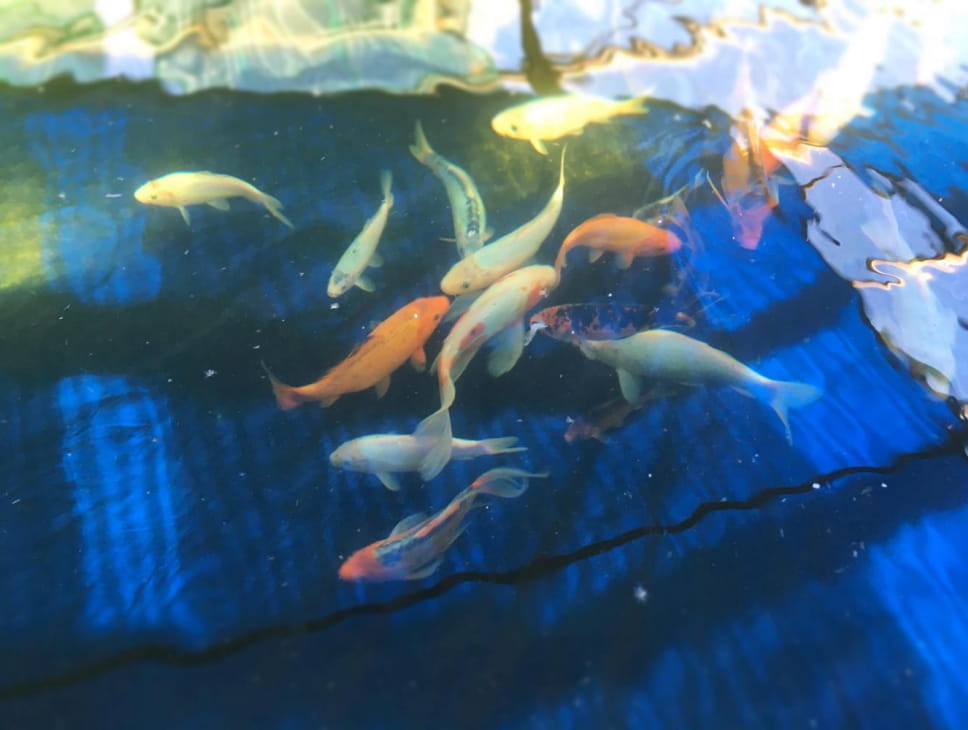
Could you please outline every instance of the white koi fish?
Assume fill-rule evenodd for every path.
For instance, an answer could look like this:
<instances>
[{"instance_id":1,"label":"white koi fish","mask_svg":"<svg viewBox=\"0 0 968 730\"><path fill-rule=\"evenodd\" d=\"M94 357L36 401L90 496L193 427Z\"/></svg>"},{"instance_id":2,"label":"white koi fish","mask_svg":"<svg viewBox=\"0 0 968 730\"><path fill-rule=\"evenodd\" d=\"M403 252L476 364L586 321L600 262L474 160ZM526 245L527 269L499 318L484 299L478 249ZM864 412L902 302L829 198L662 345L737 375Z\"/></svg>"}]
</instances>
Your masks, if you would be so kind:
<instances>
[{"instance_id":1,"label":"white koi fish","mask_svg":"<svg viewBox=\"0 0 968 730\"><path fill-rule=\"evenodd\" d=\"M415 144L409 148L413 156L422 164L429 168L444 184L452 212L456 244L461 257L465 257L478 250L491 234L486 227L486 213L483 201L473 180L467 172L432 149L423 131L421 123L417 121L415 129Z\"/></svg>"},{"instance_id":2,"label":"white koi fish","mask_svg":"<svg viewBox=\"0 0 968 730\"><path fill-rule=\"evenodd\" d=\"M178 209L186 224L190 225L190 217L187 209L188 205L206 204L219 210L225 211L229 210L228 198L241 197L263 206L274 217L292 229L293 225L282 213L282 205L279 200L259 190L249 183L232 176L204 171L196 172L174 172L148 182L137 189L134 194L135 199L144 204Z\"/></svg>"},{"instance_id":3,"label":"white koi fish","mask_svg":"<svg viewBox=\"0 0 968 730\"><path fill-rule=\"evenodd\" d=\"M464 519L482 494L508 499L520 497L527 489L528 479L547 477L547 473L530 473L519 469L497 468L489 471L479 477L468 487L457 495L444 509L432 516L420 513L409 516L398 523L388 537L373 543L353 553L339 568L339 577L343 580L368 581L416 580L427 577L436 571L443 561L443 554L465 530Z\"/></svg>"},{"instance_id":4,"label":"white koi fish","mask_svg":"<svg viewBox=\"0 0 968 730\"><path fill-rule=\"evenodd\" d=\"M382 258L376 251L394 201L391 191L392 177L390 171L384 170L381 174L381 186L383 193L383 199L377 211L364 225L362 229L338 261L334 268L328 283L327 294L332 298L337 298L355 286L367 292L373 292L375 287L372 281L363 273L367 267L380 267L383 263Z\"/></svg>"},{"instance_id":5,"label":"white koi fish","mask_svg":"<svg viewBox=\"0 0 968 730\"><path fill-rule=\"evenodd\" d=\"M543 210L531 220L510 233L485 246L455 264L442 279L441 288L444 293L452 295L461 295L483 289L524 264L535 254L556 224L562 209L564 186L564 149L561 157L559 183Z\"/></svg>"},{"instance_id":6,"label":"white koi fish","mask_svg":"<svg viewBox=\"0 0 968 730\"><path fill-rule=\"evenodd\" d=\"M334 466L350 471L374 474L386 488L396 492L401 488L396 473L418 472L431 443L418 433L413 435L393 434L377 434L365 436L344 443L330 454L330 463ZM455 460L468 460L483 456L524 452L527 448L517 446L518 439L513 436L478 440L453 438L451 458Z\"/></svg>"},{"instance_id":7,"label":"white koi fish","mask_svg":"<svg viewBox=\"0 0 968 730\"><path fill-rule=\"evenodd\" d=\"M581 340L579 344L582 353L590 359L600 361L616 369L622 394L629 403L637 403L641 396L641 377L657 379L695 386L728 386L770 406L781 420L788 441L792 442L787 416L789 409L805 406L822 396L820 388L804 383L773 380L765 377L727 354L704 343L673 331L659 330L647 330L623 339L613 340Z\"/></svg>"},{"instance_id":8,"label":"white koi fish","mask_svg":"<svg viewBox=\"0 0 968 730\"><path fill-rule=\"evenodd\" d=\"M418 438L429 440L430 445L420 469L423 480L428 481L438 474L452 457L452 435L449 410L456 397L456 382L482 346L491 339L494 345L488 359L488 370L492 376L497 377L511 370L521 356L524 344L523 316L548 295L559 282L554 267L534 265L507 274L484 291L458 320L445 338L435 364L437 372L440 397L440 408L421 422L415 434Z\"/></svg>"},{"instance_id":9,"label":"white koi fish","mask_svg":"<svg viewBox=\"0 0 968 730\"><path fill-rule=\"evenodd\" d=\"M535 99L506 109L496 115L491 122L492 129L499 135L527 141L541 154L548 154L544 142L559 139L564 136L581 134L585 126L591 123L604 123L616 116L646 114L645 98L616 101L601 97L582 94L562 94Z\"/></svg>"}]
</instances>

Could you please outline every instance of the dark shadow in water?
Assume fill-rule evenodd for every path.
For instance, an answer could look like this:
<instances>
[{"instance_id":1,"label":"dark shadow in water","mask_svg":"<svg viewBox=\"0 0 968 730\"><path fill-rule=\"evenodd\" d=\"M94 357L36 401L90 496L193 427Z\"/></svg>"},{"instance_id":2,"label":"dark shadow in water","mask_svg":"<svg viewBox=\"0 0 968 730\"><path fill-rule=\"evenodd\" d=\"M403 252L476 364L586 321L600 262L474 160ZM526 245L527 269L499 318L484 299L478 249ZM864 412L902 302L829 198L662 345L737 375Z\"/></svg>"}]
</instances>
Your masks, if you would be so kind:
<instances>
[{"instance_id":1,"label":"dark shadow in water","mask_svg":"<svg viewBox=\"0 0 968 730\"><path fill-rule=\"evenodd\" d=\"M768 488L755 493L748 498L701 503L687 518L675 523L644 525L603 540L594 541L568 553L540 556L518 568L505 571L466 571L452 574L432 586L403 595L388 601L359 604L304 623L265 627L203 651L182 651L163 646L142 646L94 663L39 680L9 685L0 689L0 701L39 694L61 687L69 686L118 669L130 663L155 662L184 667L198 666L218 661L261 642L291 638L325 631L356 617L393 614L425 601L432 600L462 585L472 583L518 586L531 583L572 565L618 549L630 543L647 537L668 536L684 533L714 514L765 509L783 498L808 494L822 486L828 488L835 482L852 476L897 474L912 463L962 454L961 437L952 436L947 442L933 448L903 455L891 464L883 467L850 467L838 470L798 485Z\"/></svg>"},{"instance_id":2,"label":"dark shadow in water","mask_svg":"<svg viewBox=\"0 0 968 730\"><path fill-rule=\"evenodd\" d=\"M560 75L544 55L539 38L532 19L533 7L532 0L520 0L520 31L524 56L523 69L529 83L537 94L559 94L564 93L559 83Z\"/></svg>"}]
</instances>

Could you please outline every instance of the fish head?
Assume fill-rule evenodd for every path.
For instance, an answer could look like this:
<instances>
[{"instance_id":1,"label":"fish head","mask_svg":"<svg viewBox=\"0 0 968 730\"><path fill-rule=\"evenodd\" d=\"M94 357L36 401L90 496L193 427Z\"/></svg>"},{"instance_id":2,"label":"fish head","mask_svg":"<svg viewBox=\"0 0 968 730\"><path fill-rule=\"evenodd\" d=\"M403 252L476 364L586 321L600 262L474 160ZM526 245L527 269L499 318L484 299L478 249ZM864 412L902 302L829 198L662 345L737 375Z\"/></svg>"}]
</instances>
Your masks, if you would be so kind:
<instances>
[{"instance_id":1,"label":"fish head","mask_svg":"<svg viewBox=\"0 0 968 730\"><path fill-rule=\"evenodd\" d=\"M377 558L373 544L355 552L340 565L338 575L341 580L348 581L377 580L384 580L388 578L387 571Z\"/></svg>"},{"instance_id":2,"label":"fish head","mask_svg":"<svg viewBox=\"0 0 968 730\"><path fill-rule=\"evenodd\" d=\"M339 468L350 470L359 470L358 467L362 466L363 458L359 448L351 441L341 445L331 453L329 459L332 466Z\"/></svg>"},{"instance_id":3,"label":"fish head","mask_svg":"<svg viewBox=\"0 0 968 730\"><path fill-rule=\"evenodd\" d=\"M134 194L135 199L139 202L148 205L153 205L173 207L177 205L173 195L163 184L156 180L147 182L136 190Z\"/></svg>"},{"instance_id":4,"label":"fish head","mask_svg":"<svg viewBox=\"0 0 968 730\"><path fill-rule=\"evenodd\" d=\"M529 281L527 306L529 309L547 297L557 285L559 280L558 272L552 266L536 265L519 270L519 272L527 272Z\"/></svg>"},{"instance_id":5,"label":"fish head","mask_svg":"<svg viewBox=\"0 0 968 730\"><path fill-rule=\"evenodd\" d=\"M353 283L350 277L342 271L338 269L334 269L329 280L327 288L327 295L331 298L336 298L344 294L352 287Z\"/></svg>"},{"instance_id":6,"label":"fish head","mask_svg":"<svg viewBox=\"0 0 968 730\"><path fill-rule=\"evenodd\" d=\"M448 311L450 307L450 299L445 296L437 296L435 297L427 297L419 299L414 302L422 319L426 318L430 324L434 327L441 321Z\"/></svg>"},{"instance_id":7,"label":"fish head","mask_svg":"<svg viewBox=\"0 0 968 730\"><path fill-rule=\"evenodd\" d=\"M458 262L449 270L440 283L441 290L446 294L456 296L473 292L484 288L492 282L486 278L488 273L479 267L472 258L468 257Z\"/></svg>"},{"instance_id":8,"label":"fish head","mask_svg":"<svg viewBox=\"0 0 968 730\"><path fill-rule=\"evenodd\" d=\"M521 107L512 107L499 113L492 118L491 124L493 131L502 136L517 139L530 139L531 135L529 126L526 121L525 115Z\"/></svg>"}]
</instances>

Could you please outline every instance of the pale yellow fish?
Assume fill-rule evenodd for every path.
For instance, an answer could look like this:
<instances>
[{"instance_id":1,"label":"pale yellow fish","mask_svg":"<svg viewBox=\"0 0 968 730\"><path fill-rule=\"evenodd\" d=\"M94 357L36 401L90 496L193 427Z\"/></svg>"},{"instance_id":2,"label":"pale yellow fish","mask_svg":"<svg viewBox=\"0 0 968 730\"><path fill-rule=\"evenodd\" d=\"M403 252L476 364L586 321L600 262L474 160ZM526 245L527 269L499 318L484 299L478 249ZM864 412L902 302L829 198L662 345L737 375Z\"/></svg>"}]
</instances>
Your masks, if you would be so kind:
<instances>
[{"instance_id":1,"label":"pale yellow fish","mask_svg":"<svg viewBox=\"0 0 968 730\"><path fill-rule=\"evenodd\" d=\"M206 204L223 211L229 209L228 198L241 197L263 206L273 216L292 229L293 225L282 213L282 205L279 200L259 190L251 184L232 176L205 171L189 172L180 171L171 173L146 183L137 189L134 194L135 199L144 204L178 209L187 225L191 223L187 207L191 205Z\"/></svg>"},{"instance_id":2,"label":"pale yellow fish","mask_svg":"<svg viewBox=\"0 0 968 730\"><path fill-rule=\"evenodd\" d=\"M374 283L364 274L365 268L382 266L382 259L376 251L394 201L391 191L392 177L389 171L384 170L381 174L381 184L383 199L376 213L368 220L334 267L328 283L327 294L332 298L339 297L354 286L368 292L375 291Z\"/></svg>"},{"instance_id":3,"label":"pale yellow fish","mask_svg":"<svg viewBox=\"0 0 968 730\"><path fill-rule=\"evenodd\" d=\"M789 409L806 406L821 396L823 392L815 386L804 383L772 380L758 373L726 353L699 341L673 331L659 330L647 330L623 339L613 340L581 340L579 344L582 353L590 359L600 361L616 369L622 394L629 403L635 403L641 398L641 379L660 380L695 386L727 386L766 404L774 410L782 422L788 441L792 441L787 416Z\"/></svg>"},{"instance_id":4,"label":"pale yellow fish","mask_svg":"<svg viewBox=\"0 0 968 730\"><path fill-rule=\"evenodd\" d=\"M581 134L585 126L591 123L604 123L617 116L643 114L647 113L645 98L637 98L621 101L583 94L564 94L535 99L503 110L492 119L491 126L497 134L511 138L529 141L540 154L548 154L544 142L560 139L565 136Z\"/></svg>"},{"instance_id":5,"label":"pale yellow fish","mask_svg":"<svg viewBox=\"0 0 968 730\"><path fill-rule=\"evenodd\" d=\"M564 188L564 149L561 160L558 186L543 209L534 218L510 233L468 255L452 267L441 281L441 290L448 295L463 295L486 288L506 274L518 269L534 256L557 222L562 209Z\"/></svg>"},{"instance_id":6,"label":"pale yellow fish","mask_svg":"<svg viewBox=\"0 0 968 730\"><path fill-rule=\"evenodd\" d=\"M330 463L334 466L351 471L373 474L389 489L395 491L401 489L396 473L418 472L432 444L429 440L412 435L396 434L372 434L345 442L330 454ZM453 438L451 458L455 460L468 460L483 456L525 452L525 447L517 446L518 439L514 437L499 437L480 440Z\"/></svg>"}]
</instances>

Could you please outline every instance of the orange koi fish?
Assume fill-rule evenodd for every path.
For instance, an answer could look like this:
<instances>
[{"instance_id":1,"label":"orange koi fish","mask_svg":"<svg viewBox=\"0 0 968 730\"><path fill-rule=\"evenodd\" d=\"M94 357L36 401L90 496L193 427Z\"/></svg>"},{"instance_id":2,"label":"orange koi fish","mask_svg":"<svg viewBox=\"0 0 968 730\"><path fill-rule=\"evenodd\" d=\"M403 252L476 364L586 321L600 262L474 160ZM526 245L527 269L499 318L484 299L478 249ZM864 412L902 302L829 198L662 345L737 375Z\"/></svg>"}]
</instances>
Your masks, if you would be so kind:
<instances>
[{"instance_id":1,"label":"orange koi fish","mask_svg":"<svg viewBox=\"0 0 968 730\"><path fill-rule=\"evenodd\" d=\"M508 499L517 498L527 490L528 479L546 477L547 473L536 474L513 468L496 468L485 473L459 494L441 511L430 517L422 513L411 515L396 525L389 536L353 553L339 568L339 576L341 580L372 581L417 580L427 577L436 571L443 560L443 555L465 529L464 520L480 496L485 494Z\"/></svg>"},{"instance_id":2,"label":"orange koi fish","mask_svg":"<svg viewBox=\"0 0 968 730\"><path fill-rule=\"evenodd\" d=\"M392 373L409 359L416 370L421 371L426 367L425 343L449 308L449 298L442 296L417 299L404 306L374 328L365 341L346 358L315 382L304 386L292 387L281 382L262 364L269 377L277 403L282 410L289 410L309 401L319 401L324 407L332 404L343 394L375 388L378 397L382 397L388 389Z\"/></svg>"},{"instance_id":3,"label":"orange koi fish","mask_svg":"<svg viewBox=\"0 0 968 730\"><path fill-rule=\"evenodd\" d=\"M742 247L752 251L759 243L766 220L779 201L776 182L772 177L780 165L779 160L762 141L751 114L747 111L736 124L732 144L723 159L723 173L720 190L710 181L712 189L731 216L734 235Z\"/></svg>"},{"instance_id":4,"label":"orange koi fish","mask_svg":"<svg viewBox=\"0 0 968 730\"><path fill-rule=\"evenodd\" d=\"M555 262L555 269L560 272L565 265L567 254L573 249L579 247L589 248L589 262L595 262L607 251L618 254L619 268L628 268L636 257L655 257L668 255L680 249L683 243L673 232L635 218L618 216L613 214L602 214L585 221L571 231L562 244Z\"/></svg>"},{"instance_id":5,"label":"orange koi fish","mask_svg":"<svg viewBox=\"0 0 968 730\"><path fill-rule=\"evenodd\" d=\"M557 272L550 266L532 265L507 274L489 287L472 303L447 335L435 364L439 382L440 408L421 422L414 434L417 439L427 439L432 443L420 468L422 478L427 482L438 474L451 458L452 436L449 410L456 397L455 383L482 346L491 339L495 343L488 360L488 370L492 376L497 377L511 370L520 357L524 346L523 316L548 295L558 282Z\"/></svg>"}]
</instances>

